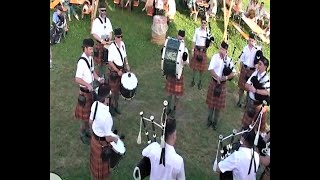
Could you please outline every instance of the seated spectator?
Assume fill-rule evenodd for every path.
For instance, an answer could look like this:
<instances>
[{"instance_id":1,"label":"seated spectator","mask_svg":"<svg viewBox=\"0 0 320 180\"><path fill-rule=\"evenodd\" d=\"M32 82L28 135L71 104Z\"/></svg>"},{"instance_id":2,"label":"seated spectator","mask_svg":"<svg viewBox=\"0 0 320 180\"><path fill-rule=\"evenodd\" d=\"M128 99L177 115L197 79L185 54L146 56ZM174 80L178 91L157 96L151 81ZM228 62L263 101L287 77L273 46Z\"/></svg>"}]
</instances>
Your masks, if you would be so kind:
<instances>
[{"instance_id":1,"label":"seated spectator","mask_svg":"<svg viewBox=\"0 0 320 180\"><path fill-rule=\"evenodd\" d=\"M243 14L248 18L253 19L255 17L255 13L258 6L258 1L256 0L250 0L249 4L248 5L245 13Z\"/></svg>"},{"instance_id":2,"label":"seated spectator","mask_svg":"<svg viewBox=\"0 0 320 180\"><path fill-rule=\"evenodd\" d=\"M268 22L269 20L268 16L264 8L264 2L261 2L259 7L256 9L255 14L255 21L262 29L266 29L264 27L265 24L268 24L264 22L266 21Z\"/></svg>"}]
</instances>

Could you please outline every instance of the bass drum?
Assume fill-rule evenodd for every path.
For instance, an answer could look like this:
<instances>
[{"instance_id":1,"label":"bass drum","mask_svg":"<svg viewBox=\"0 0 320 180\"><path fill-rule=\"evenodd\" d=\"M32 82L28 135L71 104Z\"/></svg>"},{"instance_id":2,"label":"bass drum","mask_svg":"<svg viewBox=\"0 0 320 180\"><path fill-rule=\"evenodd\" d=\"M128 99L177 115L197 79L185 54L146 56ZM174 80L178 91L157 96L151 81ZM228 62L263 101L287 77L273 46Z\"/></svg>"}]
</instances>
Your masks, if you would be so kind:
<instances>
[{"instance_id":1,"label":"bass drum","mask_svg":"<svg viewBox=\"0 0 320 180\"><path fill-rule=\"evenodd\" d=\"M167 37L167 38L164 45L162 53L161 67L161 71L162 69L164 75L171 75L176 76L177 79L181 79L180 78L182 74L183 66L182 58L183 52L187 51L186 50L184 42L178 40L178 39L170 37Z\"/></svg>"},{"instance_id":2,"label":"bass drum","mask_svg":"<svg viewBox=\"0 0 320 180\"><path fill-rule=\"evenodd\" d=\"M121 78L120 93L122 97L126 100L130 100L134 97L136 93L136 89L138 85L138 81L137 78L134 73L130 72L126 72L128 73L124 73Z\"/></svg>"}]
</instances>

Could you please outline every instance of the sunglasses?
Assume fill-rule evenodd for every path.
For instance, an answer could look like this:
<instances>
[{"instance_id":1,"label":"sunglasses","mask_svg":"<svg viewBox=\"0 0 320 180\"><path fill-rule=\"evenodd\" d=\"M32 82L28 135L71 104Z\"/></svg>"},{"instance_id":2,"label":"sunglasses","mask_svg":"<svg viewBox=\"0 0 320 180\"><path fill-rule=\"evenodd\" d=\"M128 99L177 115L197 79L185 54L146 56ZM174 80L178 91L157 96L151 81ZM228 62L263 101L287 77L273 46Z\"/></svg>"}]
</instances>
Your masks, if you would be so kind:
<instances>
[{"instance_id":1,"label":"sunglasses","mask_svg":"<svg viewBox=\"0 0 320 180\"><path fill-rule=\"evenodd\" d=\"M202 22L202 24L207 24L207 22Z\"/></svg>"},{"instance_id":2,"label":"sunglasses","mask_svg":"<svg viewBox=\"0 0 320 180\"><path fill-rule=\"evenodd\" d=\"M101 12L105 12L107 10L105 9L100 9Z\"/></svg>"},{"instance_id":3,"label":"sunglasses","mask_svg":"<svg viewBox=\"0 0 320 180\"><path fill-rule=\"evenodd\" d=\"M117 38L122 38L124 36L120 35L122 36L114 36Z\"/></svg>"}]
</instances>

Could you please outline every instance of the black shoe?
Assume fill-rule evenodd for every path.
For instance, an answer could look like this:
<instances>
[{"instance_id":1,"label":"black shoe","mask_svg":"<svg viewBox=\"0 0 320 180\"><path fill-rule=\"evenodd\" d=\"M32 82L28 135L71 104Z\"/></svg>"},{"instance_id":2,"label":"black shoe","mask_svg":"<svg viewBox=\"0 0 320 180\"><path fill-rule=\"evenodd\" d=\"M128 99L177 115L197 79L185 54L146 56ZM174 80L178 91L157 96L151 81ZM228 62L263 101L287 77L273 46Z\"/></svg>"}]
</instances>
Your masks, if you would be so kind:
<instances>
[{"instance_id":1,"label":"black shoe","mask_svg":"<svg viewBox=\"0 0 320 180\"><path fill-rule=\"evenodd\" d=\"M198 89L201 90L202 89L202 85L200 81L198 84Z\"/></svg>"},{"instance_id":2,"label":"black shoe","mask_svg":"<svg viewBox=\"0 0 320 180\"><path fill-rule=\"evenodd\" d=\"M207 127L209 128L213 123L211 121L207 121Z\"/></svg>"},{"instance_id":3,"label":"black shoe","mask_svg":"<svg viewBox=\"0 0 320 180\"><path fill-rule=\"evenodd\" d=\"M190 86L193 87L194 87L195 83L196 82L192 81Z\"/></svg>"},{"instance_id":4,"label":"black shoe","mask_svg":"<svg viewBox=\"0 0 320 180\"><path fill-rule=\"evenodd\" d=\"M120 115L121 113L119 109L117 108L114 109L116 113Z\"/></svg>"},{"instance_id":5,"label":"black shoe","mask_svg":"<svg viewBox=\"0 0 320 180\"><path fill-rule=\"evenodd\" d=\"M217 129L216 125L213 124L212 127L215 132Z\"/></svg>"},{"instance_id":6,"label":"black shoe","mask_svg":"<svg viewBox=\"0 0 320 180\"><path fill-rule=\"evenodd\" d=\"M238 101L236 105L237 105L240 109L242 105L240 101Z\"/></svg>"}]
</instances>

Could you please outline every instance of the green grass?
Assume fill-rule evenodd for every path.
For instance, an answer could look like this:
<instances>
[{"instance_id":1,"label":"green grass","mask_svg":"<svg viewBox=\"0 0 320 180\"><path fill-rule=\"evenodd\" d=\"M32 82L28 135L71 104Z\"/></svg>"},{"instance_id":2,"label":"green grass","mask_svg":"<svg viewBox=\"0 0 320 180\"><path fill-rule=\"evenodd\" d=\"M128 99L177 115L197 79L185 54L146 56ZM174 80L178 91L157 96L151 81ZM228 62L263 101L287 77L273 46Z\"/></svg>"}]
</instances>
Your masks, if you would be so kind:
<instances>
[{"instance_id":1,"label":"green grass","mask_svg":"<svg viewBox=\"0 0 320 180\"><path fill-rule=\"evenodd\" d=\"M113 2L109 0L108 15L114 28L121 27L124 35L123 39L126 44L129 63L133 72L137 76L139 83L137 94L133 100L127 101L120 99L120 104L123 114L114 119L114 127L126 135L125 143L127 151L124 159L120 161L118 168L112 173L111 180L132 180L132 171L141 158L141 152L145 145L137 145L136 140L139 130L139 112L143 110L146 116L154 115L158 123L166 94L164 89L165 81L160 68L160 46L150 43L152 18L141 12L142 4L132 12L115 8ZM89 16L79 22L74 19L69 24L70 30L65 40L61 43L52 47L53 55L53 67L50 71L50 171L59 174L63 180L90 180L89 159L89 146L83 145L79 138L79 132L80 122L74 118L74 110L77 99L78 87L74 82L77 60L81 53L81 43L84 38L90 37L90 27ZM237 79L228 83L227 106L221 118L218 130L206 129L207 106L205 102L208 84L210 77L207 71L203 77L203 88L200 92L196 87L192 88L189 87L192 72L189 67L184 68L185 81L185 94L181 100L177 115L177 139L176 150L184 159L187 179L197 180L214 179L219 179L212 171L212 161L216 152L218 138L219 134L227 135L235 128L239 129L243 110L235 107L237 99L237 88L236 83ZM178 29L186 29L186 41L189 51L191 46L191 41L195 28L199 26L200 22L191 21L186 10L182 10L177 2L178 10L174 23L169 25L168 36L175 36ZM230 38L230 46L232 50L235 45L237 48L233 57L237 58L246 42L235 32ZM220 42L223 34L223 21L219 20L210 22L216 42ZM209 60L216 51L218 43L214 43L209 49ZM263 51L270 60L270 51L269 46L265 45ZM143 143L146 144L146 137L142 136ZM265 4L269 7L269 2Z\"/></svg>"}]
</instances>

